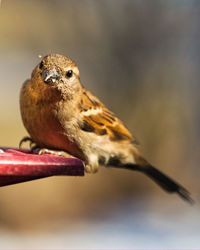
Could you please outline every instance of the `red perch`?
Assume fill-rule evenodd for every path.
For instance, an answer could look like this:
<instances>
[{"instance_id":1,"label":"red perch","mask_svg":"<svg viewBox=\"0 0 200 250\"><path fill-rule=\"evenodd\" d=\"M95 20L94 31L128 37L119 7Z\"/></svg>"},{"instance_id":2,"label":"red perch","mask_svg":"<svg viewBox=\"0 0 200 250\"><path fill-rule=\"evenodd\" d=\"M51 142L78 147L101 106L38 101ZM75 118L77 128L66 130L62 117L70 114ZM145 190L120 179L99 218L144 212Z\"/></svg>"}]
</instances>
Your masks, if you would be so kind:
<instances>
[{"instance_id":1,"label":"red perch","mask_svg":"<svg viewBox=\"0 0 200 250\"><path fill-rule=\"evenodd\" d=\"M32 180L53 176L59 176L63 175L70 176L84 176L84 166L81 160L74 158L69 158L52 155L46 154L41 155L31 154L29 150L23 150L7 148L0 148L0 186L4 186Z\"/></svg>"}]
</instances>

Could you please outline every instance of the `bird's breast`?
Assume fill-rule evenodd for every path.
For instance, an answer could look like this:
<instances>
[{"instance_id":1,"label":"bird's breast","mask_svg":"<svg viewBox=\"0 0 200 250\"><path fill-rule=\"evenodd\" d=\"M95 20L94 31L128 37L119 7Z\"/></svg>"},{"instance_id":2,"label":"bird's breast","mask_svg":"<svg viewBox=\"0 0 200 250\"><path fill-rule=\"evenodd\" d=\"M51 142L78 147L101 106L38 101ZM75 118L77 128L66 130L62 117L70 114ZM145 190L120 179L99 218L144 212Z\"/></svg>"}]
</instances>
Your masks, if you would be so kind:
<instances>
[{"instance_id":1,"label":"bird's breast","mask_svg":"<svg viewBox=\"0 0 200 250\"><path fill-rule=\"evenodd\" d=\"M80 158L82 157L81 152L77 144L73 140L73 138L69 136L71 131L67 131L64 123L68 123L70 118L68 114L67 110L63 111L63 107L62 103L42 99L38 98L35 98L35 95L32 95L25 85L25 89L22 89L20 99L20 105L22 118L24 125L29 133L31 137L36 144L41 147L52 148L60 150L64 150Z\"/></svg>"}]
</instances>

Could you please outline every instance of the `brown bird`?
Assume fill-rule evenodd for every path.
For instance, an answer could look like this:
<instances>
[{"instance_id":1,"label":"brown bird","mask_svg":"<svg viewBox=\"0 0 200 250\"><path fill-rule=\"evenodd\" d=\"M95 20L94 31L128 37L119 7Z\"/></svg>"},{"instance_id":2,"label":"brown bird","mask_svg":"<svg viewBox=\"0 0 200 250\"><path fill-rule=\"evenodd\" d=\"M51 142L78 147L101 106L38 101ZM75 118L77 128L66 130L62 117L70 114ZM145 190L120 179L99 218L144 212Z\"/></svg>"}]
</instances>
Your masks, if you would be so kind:
<instances>
[{"instance_id":1,"label":"brown bird","mask_svg":"<svg viewBox=\"0 0 200 250\"><path fill-rule=\"evenodd\" d=\"M98 170L99 166L113 167L140 171L149 177L162 187L166 191L179 194L182 199L192 202L189 192L183 187L151 165L140 153L137 147L136 141L132 135L119 119L109 110L104 105L99 99L81 85L80 81L79 70L75 63L70 59L62 55L56 54L51 54L44 57L32 72L31 78L24 82L20 95L20 104L22 119L25 127L30 135L30 140L36 144L38 154L45 153L52 153L67 156L71 155L79 158L85 162L85 171L94 173ZM20 144L27 140L27 137L22 140Z\"/></svg>"}]
</instances>

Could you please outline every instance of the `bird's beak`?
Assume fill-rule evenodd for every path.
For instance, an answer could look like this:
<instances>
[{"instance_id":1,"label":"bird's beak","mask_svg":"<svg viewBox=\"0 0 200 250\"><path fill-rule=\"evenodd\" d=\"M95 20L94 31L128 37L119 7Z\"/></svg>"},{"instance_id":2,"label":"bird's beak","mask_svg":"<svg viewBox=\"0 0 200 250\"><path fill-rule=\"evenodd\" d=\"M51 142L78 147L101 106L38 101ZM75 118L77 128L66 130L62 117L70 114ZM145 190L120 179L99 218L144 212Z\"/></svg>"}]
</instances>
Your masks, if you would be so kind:
<instances>
[{"instance_id":1,"label":"bird's beak","mask_svg":"<svg viewBox=\"0 0 200 250\"><path fill-rule=\"evenodd\" d=\"M55 68L51 68L53 69L45 69L42 74L42 78L44 82L48 84L51 83L56 83L54 82L59 81L60 77L59 73L57 72Z\"/></svg>"}]
</instances>

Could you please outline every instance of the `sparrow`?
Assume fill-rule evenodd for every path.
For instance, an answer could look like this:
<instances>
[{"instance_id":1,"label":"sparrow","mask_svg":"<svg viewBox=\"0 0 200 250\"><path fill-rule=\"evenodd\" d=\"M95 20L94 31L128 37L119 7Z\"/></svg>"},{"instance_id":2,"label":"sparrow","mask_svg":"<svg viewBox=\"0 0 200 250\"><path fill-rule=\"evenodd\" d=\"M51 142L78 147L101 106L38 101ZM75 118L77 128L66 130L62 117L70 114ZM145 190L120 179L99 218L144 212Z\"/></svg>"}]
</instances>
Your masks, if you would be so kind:
<instances>
[{"instance_id":1,"label":"sparrow","mask_svg":"<svg viewBox=\"0 0 200 250\"><path fill-rule=\"evenodd\" d=\"M26 140L30 140L39 154L46 153L56 154L68 157L77 157L83 161L85 165L85 171L91 173L97 172L100 166L112 167L132 170L141 172L150 178L166 191L170 193L176 193L185 200L191 203L193 202L189 192L182 186L153 166L141 155L134 137L120 120L103 103L81 84L79 70L74 61L67 57L57 54L49 54L43 58L33 71L30 79L26 80L21 88L20 97L20 107L23 123L30 136L22 139L20 145Z\"/></svg>"}]
</instances>

